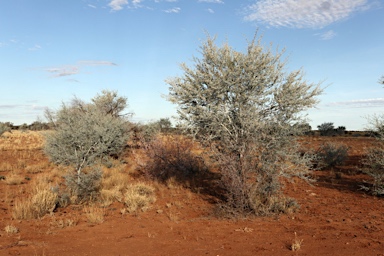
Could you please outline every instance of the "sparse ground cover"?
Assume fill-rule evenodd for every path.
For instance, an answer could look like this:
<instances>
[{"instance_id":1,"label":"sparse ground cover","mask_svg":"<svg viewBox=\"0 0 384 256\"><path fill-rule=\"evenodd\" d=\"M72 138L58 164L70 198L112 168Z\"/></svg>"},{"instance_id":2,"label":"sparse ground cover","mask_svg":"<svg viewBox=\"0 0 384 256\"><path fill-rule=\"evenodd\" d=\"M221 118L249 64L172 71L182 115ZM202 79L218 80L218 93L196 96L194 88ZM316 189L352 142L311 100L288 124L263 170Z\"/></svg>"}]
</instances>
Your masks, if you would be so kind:
<instances>
[{"instance_id":1,"label":"sparse ground cover","mask_svg":"<svg viewBox=\"0 0 384 256\"><path fill-rule=\"evenodd\" d=\"M375 144L375 140L368 137L303 137L300 142L306 150L316 150L326 143L348 146L348 157L342 165L314 172L315 183L310 184L299 179L285 183L284 192L288 196L296 199L301 206L297 212L269 217L253 217L237 220L216 218L213 214L214 202L219 199L204 187L185 188L172 179L166 182L150 181L142 171L143 163L149 157L139 149L132 148L121 160L111 161L109 168L103 166L103 177L101 181L100 199L84 204L76 204L62 196L59 203L50 192L61 191L64 181L65 170L50 163L43 152L43 137L40 132L11 132L0 136L0 255L384 255L384 200L360 189L362 185L369 185L373 180L362 172L361 159L370 147ZM54 208L49 201L54 199L60 206ZM27 208L20 212L21 205ZM45 209L41 213L36 209Z\"/></svg>"}]
</instances>

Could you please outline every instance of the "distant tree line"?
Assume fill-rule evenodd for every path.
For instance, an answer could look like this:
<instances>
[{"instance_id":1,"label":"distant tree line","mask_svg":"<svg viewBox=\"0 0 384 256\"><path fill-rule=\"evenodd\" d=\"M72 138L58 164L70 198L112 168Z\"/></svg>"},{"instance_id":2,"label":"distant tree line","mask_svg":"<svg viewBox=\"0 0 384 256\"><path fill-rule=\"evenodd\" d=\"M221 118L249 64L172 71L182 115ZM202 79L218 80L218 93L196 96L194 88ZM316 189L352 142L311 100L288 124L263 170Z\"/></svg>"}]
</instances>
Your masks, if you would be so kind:
<instances>
[{"instance_id":1,"label":"distant tree line","mask_svg":"<svg viewBox=\"0 0 384 256\"><path fill-rule=\"evenodd\" d=\"M11 122L0 122L0 126L4 127L5 128L9 131L15 130L28 131L26 130L36 131L47 130L51 128L51 124L49 122L45 122L37 120L30 124L24 123L21 125L15 125Z\"/></svg>"},{"instance_id":2,"label":"distant tree line","mask_svg":"<svg viewBox=\"0 0 384 256\"><path fill-rule=\"evenodd\" d=\"M326 122L319 125L317 127L319 132L321 136L330 136L345 135L346 133L346 127L344 126L339 126L336 128L334 127L334 123L330 122Z\"/></svg>"}]
</instances>

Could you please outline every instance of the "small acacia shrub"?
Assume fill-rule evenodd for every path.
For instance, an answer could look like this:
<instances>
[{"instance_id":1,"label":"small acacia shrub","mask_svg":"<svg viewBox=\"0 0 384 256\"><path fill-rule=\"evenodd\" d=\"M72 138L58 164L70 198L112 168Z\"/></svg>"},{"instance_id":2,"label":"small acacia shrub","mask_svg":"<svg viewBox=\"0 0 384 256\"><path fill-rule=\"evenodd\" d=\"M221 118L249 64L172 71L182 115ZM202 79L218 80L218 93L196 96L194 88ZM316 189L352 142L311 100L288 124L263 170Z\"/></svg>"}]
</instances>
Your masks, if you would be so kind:
<instances>
[{"instance_id":1,"label":"small acacia shrub","mask_svg":"<svg viewBox=\"0 0 384 256\"><path fill-rule=\"evenodd\" d=\"M132 184L128 185L124 194L124 203L126 207L126 210L130 213L136 213L140 211L146 211L149 209L150 205L156 201L155 190L153 187L144 183L135 183L137 184Z\"/></svg>"},{"instance_id":2,"label":"small acacia shrub","mask_svg":"<svg viewBox=\"0 0 384 256\"><path fill-rule=\"evenodd\" d=\"M144 168L145 173L152 178L164 182L172 178L177 182L187 185L193 185L191 183L195 182L195 179L203 175L207 170L206 164L201 156L194 152L197 146L193 141L185 137L176 135L172 136L165 136L158 135L154 139L147 143L145 152L148 158Z\"/></svg>"},{"instance_id":3,"label":"small acacia shrub","mask_svg":"<svg viewBox=\"0 0 384 256\"><path fill-rule=\"evenodd\" d=\"M316 153L317 158L318 162L318 168L322 169L327 168L333 168L340 165L344 164L348 157L348 152L349 148L345 145L341 144L340 145L333 143L323 143L319 148Z\"/></svg>"},{"instance_id":4,"label":"small acacia shrub","mask_svg":"<svg viewBox=\"0 0 384 256\"><path fill-rule=\"evenodd\" d=\"M55 163L68 166L72 169L72 173L66 176L66 182L69 189L79 200L85 200L91 198L97 193L101 176L101 172L97 170L85 172L86 168L95 165L112 157L117 158L123 151L126 146L129 135L128 129L129 125L125 117L121 112L125 109L127 99L123 97L118 97L116 92L103 91L102 95L98 95L92 99L92 103L85 103L75 97L69 105L63 104L60 110L54 113L48 110L46 115L53 125L53 131L46 133L46 141L44 149L50 160Z\"/></svg>"}]
</instances>

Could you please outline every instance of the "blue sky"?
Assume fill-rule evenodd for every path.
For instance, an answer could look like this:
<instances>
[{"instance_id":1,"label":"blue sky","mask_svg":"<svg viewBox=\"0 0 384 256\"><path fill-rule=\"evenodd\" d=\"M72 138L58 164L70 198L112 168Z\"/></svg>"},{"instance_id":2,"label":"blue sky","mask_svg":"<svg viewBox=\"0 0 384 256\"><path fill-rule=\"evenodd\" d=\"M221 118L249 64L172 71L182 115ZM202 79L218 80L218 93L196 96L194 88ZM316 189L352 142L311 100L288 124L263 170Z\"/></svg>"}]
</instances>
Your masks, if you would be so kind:
<instances>
[{"instance_id":1,"label":"blue sky","mask_svg":"<svg viewBox=\"0 0 384 256\"><path fill-rule=\"evenodd\" d=\"M178 65L183 62L190 63L193 56L199 57L199 47L206 37L206 32L216 36L219 45L226 41L235 49L241 51L246 47L246 40L252 38L257 30L263 35L263 43L286 49L286 56L290 58L287 67L291 70L303 68L309 82L323 81L324 92L316 109L308 111L310 122L313 128L324 122L332 122L337 126L346 126L347 130L360 130L367 126L366 116L382 113L384 108L384 88L377 82L384 73L384 3L380 0L247 0L243 1L227 0L69 0L63 1L41 0L1 0L0 5L0 122L10 121L15 124L30 123L42 117L45 107L56 109L74 96L87 101L103 89L116 90L129 101L129 110L135 114L132 120L143 122L176 115L175 107L163 98L168 92L167 78L183 74Z\"/></svg>"}]
</instances>

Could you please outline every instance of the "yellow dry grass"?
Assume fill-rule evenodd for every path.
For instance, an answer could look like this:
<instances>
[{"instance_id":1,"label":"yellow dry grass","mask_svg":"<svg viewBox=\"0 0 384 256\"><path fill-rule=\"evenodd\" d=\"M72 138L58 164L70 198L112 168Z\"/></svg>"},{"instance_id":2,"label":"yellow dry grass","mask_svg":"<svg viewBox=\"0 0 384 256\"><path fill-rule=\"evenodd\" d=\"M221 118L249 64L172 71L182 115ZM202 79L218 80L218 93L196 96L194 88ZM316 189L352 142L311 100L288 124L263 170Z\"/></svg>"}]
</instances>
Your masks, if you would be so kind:
<instances>
[{"instance_id":1,"label":"yellow dry grass","mask_svg":"<svg viewBox=\"0 0 384 256\"><path fill-rule=\"evenodd\" d=\"M6 162L2 162L1 164L0 162L0 172L6 172L13 171L14 169L14 168L10 163Z\"/></svg>"},{"instance_id":2,"label":"yellow dry grass","mask_svg":"<svg viewBox=\"0 0 384 256\"><path fill-rule=\"evenodd\" d=\"M32 131L26 132L16 131L12 131L12 133L7 132L0 137L0 150L31 150L40 149L42 148L44 143L43 132L39 131Z\"/></svg>"},{"instance_id":3,"label":"yellow dry grass","mask_svg":"<svg viewBox=\"0 0 384 256\"><path fill-rule=\"evenodd\" d=\"M49 168L49 163L45 163L44 162L36 164L28 165L25 167L25 171L30 174L34 174L43 172L48 166Z\"/></svg>"},{"instance_id":4,"label":"yellow dry grass","mask_svg":"<svg viewBox=\"0 0 384 256\"><path fill-rule=\"evenodd\" d=\"M290 247L290 248L292 251L296 251L300 250L303 242L303 239L298 239L297 234L295 231L294 235L295 233L295 238L292 243Z\"/></svg>"},{"instance_id":5,"label":"yellow dry grass","mask_svg":"<svg viewBox=\"0 0 384 256\"><path fill-rule=\"evenodd\" d=\"M126 210L130 213L136 213L140 211L144 212L148 210L151 204L155 202L156 201L155 190L153 187L147 184L141 182L139 183L131 184L127 186L126 191L124 195L124 201L126 208Z\"/></svg>"},{"instance_id":6,"label":"yellow dry grass","mask_svg":"<svg viewBox=\"0 0 384 256\"><path fill-rule=\"evenodd\" d=\"M124 197L123 194L126 188L130 182L130 176L124 172L125 164L118 163L116 162L113 168L103 168L103 175L101 183L100 198L103 206L107 206L111 204L116 201L122 202Z\"/></svg>"},{"instance_id":7,"label":"yellow dry grass","mask_svg":"<svg viewBox=\"0 0 384 256\"><path fill-rule=\"evenodd\" d=\"M109 190L113 190L117 188L123 189L125 187L129 184L130 178L126 173L123 173L121 165L117 167L111 168L103 168L103 177L101 183L101 185L102 189Z\"/></svg>"},{"instance_id":8,"label":"yellow dry grass","mask_svg":"<svg viewBox=\"0 0 384 256\"><path fill-rule=\"evenodd\" d=\"M12 225L7 225L6 227L5 225L4 231L8 234L14 234L19 232L19 229L16 227Z\"/></svg>"},{"instance_id":9,"label":"yellow dry grass","mask_svg":"<svg viewBox=\"0 0 384 256\"><path fill-rule=\"evenodd\" d=\"M85 207L84 210L86 216L89 223L94 224L99 224L103 222L104 222L104 218L106 214L105 209L103 208L98 207L94 206L87 206L89 207Z\"/></svg>"},{"instance_id":10,"label":"yellow dry grass","mask_svg":"<svg viewBox=\"0 0 384 256\"><path fill-rule=\"evenodd\" d=\"M58 197L56 193L52 192L52 190L48 188L42 188L45 187L41 185L35 188L33 194L29 197L17 200L15 203L12 214L13 218L18 219L32 219L39 218L45 215L45 214L52 213L55 208L57 203Z\"/></svg>"},{"instance_id":11,"label":"yellow dry grass","mask_svg":"<svg viewBox=\"0 0 384 256\"><path fill-rule=\"evenodd\" d=\"M10 173L10 174L6 176L4 182L9 185L18 185L22 184L25 179L22 175L15 173Z\"/></svg>"}]
</instances>

